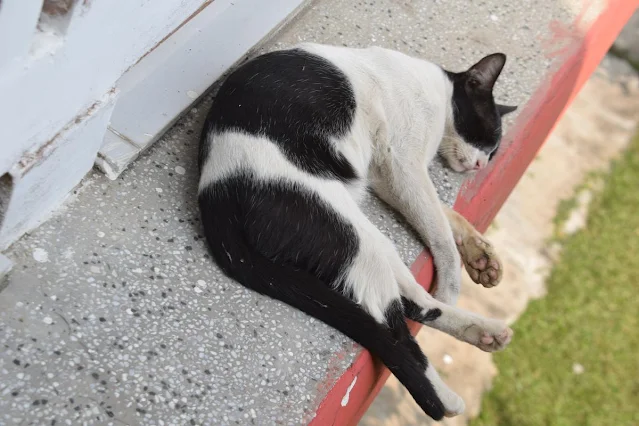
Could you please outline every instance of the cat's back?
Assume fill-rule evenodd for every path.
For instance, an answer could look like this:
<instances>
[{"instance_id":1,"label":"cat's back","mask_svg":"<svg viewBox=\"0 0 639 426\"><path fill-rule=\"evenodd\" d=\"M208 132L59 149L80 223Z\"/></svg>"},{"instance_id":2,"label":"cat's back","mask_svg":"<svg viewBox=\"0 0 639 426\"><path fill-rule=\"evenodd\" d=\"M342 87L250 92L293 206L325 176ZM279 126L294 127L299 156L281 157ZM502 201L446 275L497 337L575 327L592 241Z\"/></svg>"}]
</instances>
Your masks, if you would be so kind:
<instances>
[{"instance_id":1,"label":"cat's back","mask_svg":"<svg viewBox=\"0 0 639 426\"><path fill-rule=\"evenodd\" d=\"M228 146L231 140L242 140L242 146L247 147L273 143L288 160L306 172L345 181L356 178L356 173L343 155L333 149L332 141L343 137L351 127L355 115L356 103L352 84L342 70L328 59L299 48L265 53L247 62L229 75L220 87L215 97L203 129L200 152L200 168L213 150L229 152ZM240 153L244 161L257 162L261 159L253 158L249 148Z\"/></svg>"},{"instance_id":2,"label":"cat's back","mask_svg":"<svg viewBox=\"0 0 639 426\"><path fill-rule=\"evenodd\" d=\"M355 87L359 99L364 100L371 95L371 90L390 90L395 87L411 88L411 90L430 91L430 86L436 87L441 85L444 79L444 73L439 66L429 61L411 56L395 50L374 46L363 48L352 48L310 43L303 43L299 48L324 58L337 66L344 72Z\"/></svg>"},{"instance_id":3,"label":"cat's back","mask_svg":"<svg viewBox=\"0 0 639 426\"><path fill-rule=\"evenodd\" d=\"M210 123L213 129L220 130L239 128L250 132L260 130L268 134L285 132L285 127L293 125L299 126L299 130L312 131L301 124L316 125L322 128L333 123L338 127L343 127L355 107L352 88L346 76L328 60L298 48L266 53L247 62L234 71L222 84L214 100L210 115L216 119Z\"/></svg>"},{"instance_id":4,"label":"cat's back","mask_svg":"<svg viewBox=\"0 0 639 426\"><path fill-rule=\"evenodd\" d=\"M376 47L359 49L309 43L305 43L291 49L271 52L259 56L243 64L226 78L215 97L205 127L205 131L217 133L227 130L241 130L251 134L258 133L277 139L288 138L292 132L296 134L322 133L334 135L338 137L347 131L354 117L358 102L364 104L381 90L388 90L388 86L400 85L405 88L417 89L426 74L434 65L393 50Z\"/></svg>"}]
</instances>

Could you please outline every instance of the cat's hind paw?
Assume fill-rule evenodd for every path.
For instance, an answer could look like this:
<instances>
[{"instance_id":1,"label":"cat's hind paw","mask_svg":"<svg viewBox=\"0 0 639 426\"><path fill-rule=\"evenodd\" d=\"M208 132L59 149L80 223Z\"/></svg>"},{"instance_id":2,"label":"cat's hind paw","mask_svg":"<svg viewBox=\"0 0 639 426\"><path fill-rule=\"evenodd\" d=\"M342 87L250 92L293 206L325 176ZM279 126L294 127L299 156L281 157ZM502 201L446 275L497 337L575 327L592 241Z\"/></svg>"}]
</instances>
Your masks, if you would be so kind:
<instances>
[{"instance_id":1,"label":"cat's hind paw","mask_svg":"<svg viewBox=\"0 0 639 426\"><path fill-rule=\"evenodd\" d=\"M456 241L462 260L469 275L473 281L487 288L496 286L501 281L503 269L499 258L495 252L493 246L479 234L477 234L464 238L458 238Z\"/></svg>"},{"instance_id":2,"label":"cat's hind paw","mask_svg":"<svg viewBox=\"0 0 639 426\"><path fill-rule=\"evenodd\" d=\"M464 335L464 340L473 345L486 352L494 352L502 350L509 344L512 339L513 334L513 330L505 325L502 321L494 320L485 320L466 329Z\"/></svg>"}]
</instances>

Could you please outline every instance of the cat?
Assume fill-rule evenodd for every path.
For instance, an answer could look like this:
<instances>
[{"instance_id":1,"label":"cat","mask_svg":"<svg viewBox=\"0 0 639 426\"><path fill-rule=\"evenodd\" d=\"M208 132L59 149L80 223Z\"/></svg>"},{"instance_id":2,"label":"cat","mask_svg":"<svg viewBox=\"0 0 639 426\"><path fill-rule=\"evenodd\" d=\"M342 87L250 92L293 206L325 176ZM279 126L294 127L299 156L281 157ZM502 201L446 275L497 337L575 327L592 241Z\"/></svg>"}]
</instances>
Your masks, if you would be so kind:
<instances>
[{"instance_id":1,"label":"cat","mask_svg":"<svg viewBox=\"0 0 639 426\"><path fill-rule=\"evenodd\" d=\"M334 327L376 355L402 383L426 414L436 420L464 412L464 401L446 386L408 331L405 317L433 327L487 351L501 350L511 341L512 331L502 322L454 308L460 289L462 259L473 280L489 288L500 281L503 269L490 244L461 216L440 202L426 168L438 152L456 172L467 172L485 168L501 141L501 117L517 108L496 104L491 91L507 59L503 53L488 55L463 73L449 72L428 61L378 47L359 49L305 43L292 49L263 54L237 67L220 86L202 130L199 158L200 175L198 198L204 231L214 259L223 272L246 287L286 303ZM433 297L419 285L389 239L370 222L358 205L368 187L405 217L432 252L438 277Z\"/></svg>"}]
</instances>

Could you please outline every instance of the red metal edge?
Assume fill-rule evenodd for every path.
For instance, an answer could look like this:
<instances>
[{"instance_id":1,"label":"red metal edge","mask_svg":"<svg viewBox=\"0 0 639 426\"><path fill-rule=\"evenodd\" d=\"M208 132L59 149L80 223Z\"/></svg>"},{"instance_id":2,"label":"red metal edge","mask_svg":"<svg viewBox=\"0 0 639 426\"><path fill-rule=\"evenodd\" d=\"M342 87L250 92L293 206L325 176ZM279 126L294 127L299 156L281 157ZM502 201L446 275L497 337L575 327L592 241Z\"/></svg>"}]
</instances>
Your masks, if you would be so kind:
<instances>
[{"instance_id":1,"label":"red metal edge","mask_svg":"<svg viewBox=\"0 0 639 426\"><path fill-rule=\"evenodd\" d=\"M567 54L558 71L549 77L535 92L504 139L505 148L497 157L490 168L477 175L463 186L456 200L455 209L463 215L481 231L485 231L562 115L603 58L625 24L639 5L639 0L609 0L606 8L583 35L578 37L571 49L561 49ZM337 426L357 424L379 392L391 373L367 351L363 350L348 370L338 379L319 406L314 418L308 423L313 426L333 425ZM433 273L432 261L427 252L421 252L411 269L419 283L428 289L432 281ZM408 322L414 335L421 328L420 324ZM346 404L342 403L347 392L349 398ZM348 391L356 378L356 384Z\"/></svg>"}]
</instances>

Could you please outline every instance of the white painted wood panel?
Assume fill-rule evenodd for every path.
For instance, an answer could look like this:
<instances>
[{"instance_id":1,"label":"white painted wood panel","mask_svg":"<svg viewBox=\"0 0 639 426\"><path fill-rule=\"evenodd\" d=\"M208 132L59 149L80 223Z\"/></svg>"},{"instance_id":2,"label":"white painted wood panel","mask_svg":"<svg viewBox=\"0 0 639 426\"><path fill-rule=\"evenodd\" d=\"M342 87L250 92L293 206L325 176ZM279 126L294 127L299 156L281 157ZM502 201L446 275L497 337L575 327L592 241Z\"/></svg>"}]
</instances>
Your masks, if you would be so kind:
<instances>
[{"instance_id":1,"label":"white painted wood panel","mask_svg":"<svg viewBox=\"0 0 639 426\"><path fill-rule=\"evenodd\" d=\"M13 178L13 187L0 232L0 248L4 248L26 231L36 226L48 217L49 213L59 206L70 192L93 166L96 153L101 143L101 136L106 130L116 99L116 92L109 92L87 110L73 125L59 133L51 142L13 167L10 173Z\"/></svg>"},{"instance_id":2,"label":"white painted wood panel","mask_svg":"<svg viewBox=\"0 0 639 426\"><path fill-rule=\"evenodd\" d=\"M34 149L52 138L58 131L112 88L126 70L201 6L205 0L154 0L98 1L77 1L62 41L56 40L44 43L34 52L18 50L23 56L11 61L12 66L5 67L0 73L0 117L4 118L0 131L0 171L7 169L20 158L25 151ZM4 0L1 11L4 19L11 20L14 13L18 16L28 8L30 20L33 0ZM23 28L20 24L3 37L3 45L8 40L23 43ZM38 39L37 31L29 30L31 34L28 47Z\"/></svg>"},{"instance_id":3,"label":"white painted wood panel","mask_svg":"<svg viewBox=\"0 0 639 426\"><path fill-rule=\"evenodd\" d=\"M42 0L23 1L17 0L3 0L0 9L0 77L6 67L13 67L20 66L21 59L28 53L36 27L42 6Z\"/></svg>"},{"instance_id":4,"label":"white painted wood panel","mask_svg":"<svg viewBox=\"0 0 639 426\"><path fill-rule=\"evenodd\" d=\"M303 0L273 0L266 2L251 0L216 0L191 19L168 39L146 56L118 81L117 86L121 93L109 126L112 131L106 136L104 145L100 152L99 166L111 178L115 178L143 150L149 146L216 80L231 66L299 6Z\"/></svg>"}]
</instances>

